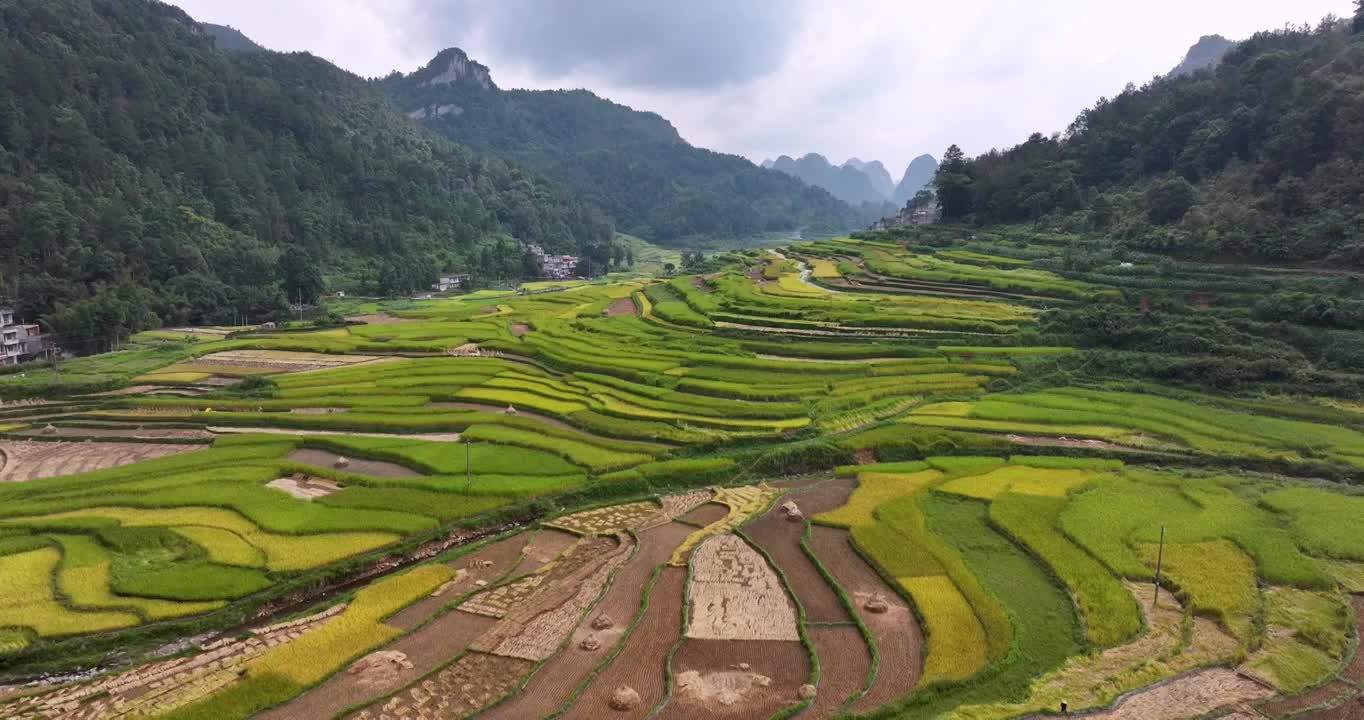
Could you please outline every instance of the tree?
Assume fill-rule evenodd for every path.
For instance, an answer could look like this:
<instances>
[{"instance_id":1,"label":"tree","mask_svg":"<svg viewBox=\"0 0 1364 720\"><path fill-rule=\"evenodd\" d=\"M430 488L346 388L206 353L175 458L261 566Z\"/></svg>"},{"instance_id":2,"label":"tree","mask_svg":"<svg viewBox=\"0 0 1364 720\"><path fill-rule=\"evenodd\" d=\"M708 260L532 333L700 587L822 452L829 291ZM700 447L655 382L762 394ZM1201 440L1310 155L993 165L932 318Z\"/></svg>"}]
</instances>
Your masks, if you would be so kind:
<instances>
[{"instance_id":1,"label":"tree","mask_svg":"<svg viewBox=\"0 0 1364 720\"><path fill-rule=\"evenodd\" d=\"M320 267L306 249L296 246L288 246L280 256L279 269L286 296L292 300L308 303L315 303L325 288Z\"/></svg>"},{"instance_id":2,"label":"tree","mask_svg":"<svg viewBox=\"0 0 1364 720\"><path fill-rule=\"evenodd\" d=\"M1364 0L1356 0L1357 8L1353 20L1352 29L1355 34L1364 33Z\"/></svg>"},{"instance_id":3,"label":"tree","mask_svg":"<svg viewBox=\"0 0 1364 720\"><path fill-rule=\"evenodd\" d=\"M670 262L668 262L663 264L664 273L668 275L674 274L676 270L676 266Z\"/></svg>"},{"instance_id":4,"label":"tree","mask_svg":"<svg viewBox=\"0 0 1364 720\"><path fill-rule=\"evenodd\" d=\"M971 168L962 151L957 145L953 144L946 151L933 180L942 216L943 221L963 220L972 212L973 206Z\"/></svg>"},{"instance_id":5,"label":"tree","mask_svg":"<svg viewBox=\"0 0 1364 720\"><path fill-rule=\"evenodd\" d=\"M1182 177L1173 177L1157 183L1147 191L1148 220L1152 223L1158 225L1170 224L1183 218L1196 202L1196 192L1194 187Z\"/></svg>"},{"instance_id":6,"label":"tree","mask_svg":"<svg viewBox=\"0 0 1364 720\"><path fill-rule=\"evenodd\" d=\"M925 208L936 202L936 195L930 190L925 188L920 190L907 202L906 209L912 213L917 210Z\"/></svg>"}]
</instances>

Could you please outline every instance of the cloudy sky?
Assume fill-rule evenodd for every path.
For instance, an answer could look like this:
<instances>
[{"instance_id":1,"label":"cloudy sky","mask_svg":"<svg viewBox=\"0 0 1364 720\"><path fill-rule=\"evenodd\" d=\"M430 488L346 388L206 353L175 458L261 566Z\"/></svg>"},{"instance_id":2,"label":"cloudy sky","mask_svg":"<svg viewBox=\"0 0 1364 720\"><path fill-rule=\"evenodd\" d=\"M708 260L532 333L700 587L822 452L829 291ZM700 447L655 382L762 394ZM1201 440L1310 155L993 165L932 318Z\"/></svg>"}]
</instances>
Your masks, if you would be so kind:
<instances>
[{"instance_id":1,"label":"cloudy sky","mask_svg":"<svg viewBox=\"0 0 1364 720\"><path fill-rule=\"evenodd\" d=\"M1235 39L1286 24L1315 23L1328 13L1347 15L1354 9L1350 0L1045 0L956 0L947 4L895 0L473 0L177 0L196 19L234 26L272 50L308 50L365 77L416 70L444 47L458 46L491 68L494 81L504 88L586 88L618 102L664 115L691 143L753 159L818 152L839 163L851 156L882 160L897 178L911 157L927 152L937 156L953 141L972 154L1022 141L1029 133L1061 131L1087 104L1169 70L1201 35L1217 33Z\"/></svg>"}]
</instances>

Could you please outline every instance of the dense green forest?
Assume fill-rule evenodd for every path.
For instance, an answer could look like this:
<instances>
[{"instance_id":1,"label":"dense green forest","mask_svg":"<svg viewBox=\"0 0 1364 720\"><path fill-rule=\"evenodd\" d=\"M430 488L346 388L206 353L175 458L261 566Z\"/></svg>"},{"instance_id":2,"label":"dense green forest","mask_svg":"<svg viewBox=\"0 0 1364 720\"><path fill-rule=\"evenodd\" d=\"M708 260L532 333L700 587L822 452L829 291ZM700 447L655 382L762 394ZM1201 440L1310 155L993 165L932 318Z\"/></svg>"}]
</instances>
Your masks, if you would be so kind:
<instances>
[{"instance_id":1,"label":"dense green forest","mask_svg":"<svg viewBox=\"0 0 1364 720\"><path fill-rule=\"evenodd\" d=\"M801 229L811 233L838 232L869 223L880 210L879 205L861 214L820 188L811 187L785 174L757 167L744 158L697 148L685 142L664 118L610 102L584 90L564 91L501 90L493 83L487 68L473 61L458 49L446 49L421 70L405 75L396 73L377 82L400 108L461 143L535 169L574 188L580 194L607 211L621 231L666 245L684 245L704 239L742 237Z\"/></svg>"},{"instance_id":2,"label":"dense green forest","mask_svg":"<svg viewBox=\"0 0 1364 720\"><path fill-rule=\"evenodd\" d=\"M159 324L227 323L238 317L260 322L287 312L286 300L316 295L323 271L342 289L394 293L423 289L442 270L459 270L484 279L522 276L525 241L593 258L595 267L607 268L614 228L605 216L561 185L497 159L480 156L410 122L371 84L309 54L225 52L183 11L153 0L5 0L0 6L0 294L26 318L44 318L71 351L99 351L126 334Z\"/></svg>"},{"instance_id":3,"label":"dense green forest","mask_svg":"<svg viewBox=\"0 0 1364 720\"><path fill-rule=\"evenodd\" d=\"M1320 261L1355 266L1364 265L1364 35L1359 34L1364 12L1352 20L1328 18L1318 25L1259 33L1233 47L1215 67L1184 75L1158 78L1140 88L1133 87L1084 111L1060 136L1036 134L1019 146L969 159L953 145L935 179L945 220L987 224L1034 222L1040 227L1104 234L1126 248L1202 258L1282 262Z\"/></svg>"}]
</instances>

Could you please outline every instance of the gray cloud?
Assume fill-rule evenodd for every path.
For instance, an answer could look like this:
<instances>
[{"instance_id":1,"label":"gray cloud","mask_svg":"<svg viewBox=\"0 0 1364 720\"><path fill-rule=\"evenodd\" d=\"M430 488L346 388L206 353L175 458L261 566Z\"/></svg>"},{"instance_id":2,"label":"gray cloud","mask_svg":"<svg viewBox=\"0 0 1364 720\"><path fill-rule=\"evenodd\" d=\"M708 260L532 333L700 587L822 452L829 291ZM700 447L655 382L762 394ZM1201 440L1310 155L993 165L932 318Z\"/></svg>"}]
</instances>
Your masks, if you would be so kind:
<instances>
[{"instance_id":1,"label":"gray cloud","mask_svg":"<svg viewBox=\"0 0 1364 720\"><path fill-rule=\"evenodd\" d=\"M470 44L490 56L515 58L536 76L551 79L586 74L618 87L660 90L697 90L740 84L778 68L783 61L798 24L799 12L772 12L772 6L759 0L686 0L661 4L636 0L455 0L410 0L421 21L404 24L425 44L452 45Z\"/></svg>"}]
</instances>

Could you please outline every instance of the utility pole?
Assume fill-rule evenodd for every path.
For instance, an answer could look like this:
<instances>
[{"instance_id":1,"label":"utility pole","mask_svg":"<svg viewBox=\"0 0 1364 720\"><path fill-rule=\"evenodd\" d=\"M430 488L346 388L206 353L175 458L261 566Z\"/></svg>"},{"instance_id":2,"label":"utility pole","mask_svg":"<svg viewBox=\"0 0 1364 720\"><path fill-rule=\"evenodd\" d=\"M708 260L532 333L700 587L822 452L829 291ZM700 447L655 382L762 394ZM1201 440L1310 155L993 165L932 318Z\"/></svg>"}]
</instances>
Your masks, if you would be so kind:
<instances>
[{"instance_id":1,"label":"utility pole","mask_svg":"<svg viewBox=\"0 0 1364 720\"><path fill-rule=\"evenodd\" d=\"M1165 536L1165 525L1163 522L1161 525L1155 581L1153 601L1153 610L1157 607L1158 603L1163 557L1163 547Z\"/></svg>"}]
</instances>

